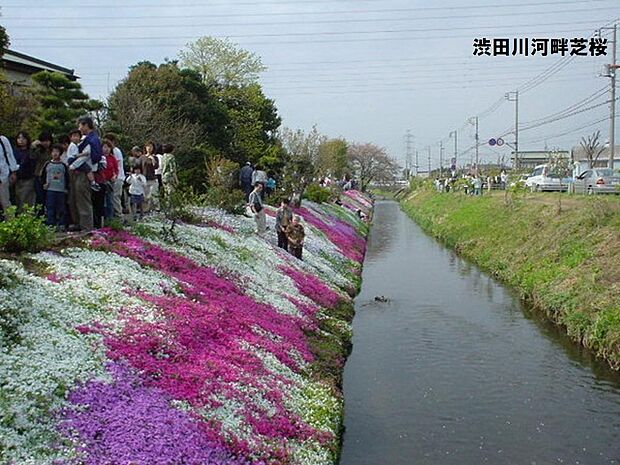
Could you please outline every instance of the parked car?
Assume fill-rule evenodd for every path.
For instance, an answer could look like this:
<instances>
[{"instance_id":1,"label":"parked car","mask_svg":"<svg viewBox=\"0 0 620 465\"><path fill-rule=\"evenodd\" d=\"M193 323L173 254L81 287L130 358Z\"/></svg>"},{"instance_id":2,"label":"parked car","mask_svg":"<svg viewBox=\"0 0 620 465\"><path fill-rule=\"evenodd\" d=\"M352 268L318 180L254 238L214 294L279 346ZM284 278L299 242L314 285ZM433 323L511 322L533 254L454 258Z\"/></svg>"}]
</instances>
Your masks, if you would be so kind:
<instances>
[{"instance_id":1,"label":"parked car","mask_svg":"<svg viewBox=\"0 0 620 465\"><path fill-rule=\"evenodd\" d=\"M546 164L536 166L533 172L525 181L525 186L533 192L550 191L566 191L568 188L568 181L561 179L559 175L551 172L547 164Z\"/></svg>"},{"instance_id":2,"label":"parked car","mask_svg":"<svg viewBox=\"0 0 620 465\"><path fill-rule=\"evenodd\" d=\"M582 173L575 178L574 185L575 192L580 193L594 194L613 193L620 194L620 176L611 169L609 168L593 168Z\"/></svg>"}]
</instances>

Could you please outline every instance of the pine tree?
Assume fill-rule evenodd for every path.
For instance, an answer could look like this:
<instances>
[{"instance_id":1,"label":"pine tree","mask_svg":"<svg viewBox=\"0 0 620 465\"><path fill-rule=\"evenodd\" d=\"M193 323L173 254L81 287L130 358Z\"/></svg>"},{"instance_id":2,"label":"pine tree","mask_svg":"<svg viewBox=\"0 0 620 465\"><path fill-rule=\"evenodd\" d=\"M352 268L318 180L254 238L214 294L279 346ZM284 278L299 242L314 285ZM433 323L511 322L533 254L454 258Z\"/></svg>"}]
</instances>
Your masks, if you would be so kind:
<instances>
[{"instance_id":1,"label":"pine tree","mask_svg":"<svg viewBox=\"0 0 620 465\"><path fill-rule=\"evenodd\" d=\"M32 79L37 85L35 95L39 104L39 108L35 117L35 126L38 131L48 131L57 136L66 134L72 129L76 127L76 120L81 116L88 113L90 102L87 95L83 92L79 83L71 80L66 76L57 72L42 71L33 75Z\"/></svg>"}]
</instances>

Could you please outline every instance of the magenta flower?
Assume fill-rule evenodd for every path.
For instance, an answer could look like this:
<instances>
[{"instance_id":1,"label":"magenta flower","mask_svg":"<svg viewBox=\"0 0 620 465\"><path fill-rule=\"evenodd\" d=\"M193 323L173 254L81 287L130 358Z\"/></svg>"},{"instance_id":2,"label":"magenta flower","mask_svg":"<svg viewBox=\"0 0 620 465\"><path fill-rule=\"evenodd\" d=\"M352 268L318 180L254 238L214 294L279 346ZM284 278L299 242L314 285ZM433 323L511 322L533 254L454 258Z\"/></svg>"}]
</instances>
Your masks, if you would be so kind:
<instances>
[{"instance_id":1,"label":"magenta flower","mask_svg":"<svg viewBox=\"0 0 620 465\"><path fill-rule=\"evenodd\" d=\"M189 414L172 408L169 404L170 399L159 390L142 386L140 380L125 367L118 364L110 364L108 368L114 381L110 384L99 381L92 381L75 390L68 399L72 406L64 410L61 415L60 431L74 443L80 456L67 464L94 465L126 464L139 465L241 465L251 463L244 460L235 458L217 443L204 424Z\"/></svg>"},{"instance_id":2,"label":"magenta flower","mask_svg":"<svg viewBox=\"0 0 620 465\"><path fill-rule=\"evenodd\" d=\"M240 440L232 440L227 444L235 453L263 458L270 463L285 463L286 445L292 439L301 441L313 438L319 441L329 440L327 436L304 423L299 417L286 409L281 384L290 381L269 371L255 352L257 348L271 354L292 370L299 372L300 366L293 352L307 362L313 360L304 331L316 324L313 319L317 309L305 305L301 310L306 317L283 316L274 307L256 302L230 281L180 255L167 251L124 232L102 231L96 241L96 246L130 258L145 266L155 268L180 281L184 296L154 296L143 293L135 293L162 310L163 319L154 324L129 317L125 318L121 333L102 332L110 359L127 363L142 375L146 386L156 388L172 399L185 401L194 408L207 411L220 406L218 399L228 399L246 407L240 414L245 425L251 428L259 445L259 451ZM291 269L304 292L314 295L320 305L328 306L338 304L339 296L316 278ZM212 422L203 424L210 437L220 437L221 425ZM271 404L269 409L253 401L257 391Z\"/></svg>"}]
</instances>

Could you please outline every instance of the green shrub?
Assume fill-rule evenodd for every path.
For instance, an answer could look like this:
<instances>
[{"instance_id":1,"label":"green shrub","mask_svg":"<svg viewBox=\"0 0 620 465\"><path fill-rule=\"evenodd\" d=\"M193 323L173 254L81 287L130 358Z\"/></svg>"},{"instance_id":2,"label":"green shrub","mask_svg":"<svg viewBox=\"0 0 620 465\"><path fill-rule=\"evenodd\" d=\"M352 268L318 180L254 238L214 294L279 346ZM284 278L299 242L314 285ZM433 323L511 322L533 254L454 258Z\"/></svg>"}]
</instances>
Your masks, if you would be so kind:
<instances>
[{"instance_id":1,"label":"green shrub","mask_svg":"<svg viewBox=\"0 0 620 465\"><path fill-rule=\"evenodd\" d=\"M416 190L432 188L432 184L433 185L431 180L427 178L417 177L411 177L409 181L409 187L411 191L416 191Z\"/></svg>"},{"instance_id":2,"label":"green shrub","mask_svg":"<svg viewBox=\"0 0 620 465\"><path fill-rule=\"evenodd\" d=\"M0 223L0 249L9 252L35 252L43 249L49 246L53 237L53 230L45 224L43 218L36 215L34 208L28 207L24 207L23 212L16 215L16 207L9 207L6 212L6 217L5 221Z\"/></svg>"},{"instance_id":3,"label":"green shrub","mask_svg":"<svg viewBox=\"0 0 620 465\"><path fill-rule=\"evenodd\" d=\"M316 203L321 203L328 202L331 196L331 191L327 188L322 187L316 184L310 184L306 189L304 193L304 198Z\"/></svg>"},{"instance_id":4,"label":"green shrub","mask_svg":"<svg viewBox=\"0 0 620 465\"><path fill-rule=\"evenodd\" d=\"M229 190L223 187L210 187L204 197L204 201L207 205L225 210L226 212L234 214L243 214L245 206L245 195L242 191L237 189Z\"/></svg>"},{"instance_id":5,"label":"green shrub","mask_svg":"<svg viewBox=\"0 0 620 465\"><path fill-rule=\"evenodd\" d=\"M120 231L124 230L124 228L123 221L118 218L111 218L105 220L105 226L115 231Z\"/></svg>"}]
</instances>

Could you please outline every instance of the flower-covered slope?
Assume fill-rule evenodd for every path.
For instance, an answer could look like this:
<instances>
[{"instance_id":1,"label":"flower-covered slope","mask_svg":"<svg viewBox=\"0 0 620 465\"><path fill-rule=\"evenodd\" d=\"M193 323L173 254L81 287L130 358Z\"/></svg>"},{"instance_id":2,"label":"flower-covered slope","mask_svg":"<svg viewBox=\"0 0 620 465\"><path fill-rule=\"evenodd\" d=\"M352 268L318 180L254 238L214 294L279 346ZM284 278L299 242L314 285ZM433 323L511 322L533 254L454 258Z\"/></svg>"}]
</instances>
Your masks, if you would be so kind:
<instances>
[{"instance_id":1,"label":"flower-covered slope","mask_svg":"<svg viewBox=\"0 0 620 465\"><path fill-rule=\"evenodd\" d=\"M371 203L359 193L347 193L342 206L305 204L298 213L303 216L307 234L303 262L275 247L275 237L260 238L253 234L253 220L208 209L201 211L200 225L181 224L176 227L175 240L165 241L159 233L163 225L156 217L138 226L134 232L103 230L73 247L32 255L23 260L0 260L0 463L23 465L310 464L331 464L337 459L342 410L340 378L350 339L351 299L359 285L367 226L358 220L357 210L370 214ZM275 236L273 213L270 209L269 231Z\"/></svg>"}]
</instances>

